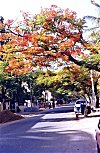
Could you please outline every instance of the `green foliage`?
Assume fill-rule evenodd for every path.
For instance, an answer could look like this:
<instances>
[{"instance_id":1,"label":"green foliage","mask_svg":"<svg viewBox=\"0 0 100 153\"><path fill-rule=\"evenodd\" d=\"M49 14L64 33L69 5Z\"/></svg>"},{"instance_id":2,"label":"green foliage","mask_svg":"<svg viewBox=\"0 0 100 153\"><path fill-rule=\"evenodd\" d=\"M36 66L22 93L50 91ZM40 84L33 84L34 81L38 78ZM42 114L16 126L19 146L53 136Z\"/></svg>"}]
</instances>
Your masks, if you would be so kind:
<instances>
[{"instance_id":1,"label":"green foliage","mask_svg":"<svg viewBox=\"0 0 100 153\"><path fill-rule=\"evenodd\" d=\"M43 25L43 22L44 24L46 17L42 14L38 14L40 15L37 15L35 22L35 24L39 25Z\"/></svg>"}]
</instances>

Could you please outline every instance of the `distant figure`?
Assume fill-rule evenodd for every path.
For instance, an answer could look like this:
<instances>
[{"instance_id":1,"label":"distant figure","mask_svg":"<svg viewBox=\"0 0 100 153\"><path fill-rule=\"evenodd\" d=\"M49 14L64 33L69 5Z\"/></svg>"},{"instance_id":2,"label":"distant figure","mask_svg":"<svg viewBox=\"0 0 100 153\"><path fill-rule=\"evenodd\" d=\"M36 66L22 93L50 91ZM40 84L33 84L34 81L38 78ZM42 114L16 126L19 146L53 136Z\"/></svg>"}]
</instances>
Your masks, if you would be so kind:
<instances>
[{"instance_id":1,"label":"distant figure","mask_svg":"<svg viewBox=\"0 0 100 153\"><path fill-rule=\"evenodd\" d=\"M53 100L52 105L54 109L55 107L55 102Z\"/></svg>"},{"instance_id":2,"label":"distant figure","mask_svg":"<svg viewBox=\"0 0 100 153\"><path fill-rule=\"evenodd\" d=\"M51 103L49 101L49 109L51 109Z\"/></svg>"},{"instance_id":3,"label":"distant figure","mask_svg":"<svg viewBox=\"0 0 100 153\"><path fill-rule=\"evenodd\" d=\"M16 108L18 113L21 111L18 105L17 108Z\"/></svg>"}]
</instances>

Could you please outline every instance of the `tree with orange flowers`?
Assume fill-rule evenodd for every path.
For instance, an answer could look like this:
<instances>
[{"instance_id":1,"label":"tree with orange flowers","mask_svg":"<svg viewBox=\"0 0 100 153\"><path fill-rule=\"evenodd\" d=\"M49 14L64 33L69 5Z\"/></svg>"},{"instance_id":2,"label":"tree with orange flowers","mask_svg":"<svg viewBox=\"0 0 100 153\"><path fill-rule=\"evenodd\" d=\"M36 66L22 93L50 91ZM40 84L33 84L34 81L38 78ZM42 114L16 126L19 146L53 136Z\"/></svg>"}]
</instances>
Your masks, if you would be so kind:
<instances>
[{"instance_id":1,"label":"tree with orange flowers","mask_svg":"<svg viewBox=\"0 0 100 153\"><path fill-rule=\"evenodd\" d=\"M100 71L100 61L99 63L100 51L99 53L100 48L94 44L90 44L83 39L83 34L84 20L80 19L78 19L75 12L68 9L62 9L52 4L51 8L41 10L40 14L33 16L27 13L22 12L23 17L23 21L19 22L14 25L14 21L12 20L8 20L5 24L2 19L1 21L0 19L0 26L1 32L0 37L1 47L0 49L1 63L3 66L3 71L6 72L11 72L11 74L19 74L17 75L25 74L30 71L31 71L36 67L49 67L54 63L62 64L67 64L71 62L72 62L80 66L84 65L83 66L89 69L93 69L97 71Z\"/></svg>"},{"instance_id":2,"label":"tree with orange flowers","mask_svg":"<svg viewBox=\"0 0 100 153\"><path fill-rule=\"evenodd\" d=\"M75 12L68 9L62 9L54 5L53 4L50 8L42 9L40 13L36 15L33 16L28 13L22 12L23 19L20 21L16 22L12 20L8 20L6 23L1 16L0 20L0 61L1 73L11 73L9 74L14 75L16 74L20 76L20 75L28 73L39 67L45 68L46 67L50 67L56 63L60 66L66 66L72 63L74 63L77 65L82 66L90 70L92 69L99 72L100 70L100 45L90 42L86 41L83 37L83 32L85 20L77 18L77 16Z\"/></svg>"}]
</instances>

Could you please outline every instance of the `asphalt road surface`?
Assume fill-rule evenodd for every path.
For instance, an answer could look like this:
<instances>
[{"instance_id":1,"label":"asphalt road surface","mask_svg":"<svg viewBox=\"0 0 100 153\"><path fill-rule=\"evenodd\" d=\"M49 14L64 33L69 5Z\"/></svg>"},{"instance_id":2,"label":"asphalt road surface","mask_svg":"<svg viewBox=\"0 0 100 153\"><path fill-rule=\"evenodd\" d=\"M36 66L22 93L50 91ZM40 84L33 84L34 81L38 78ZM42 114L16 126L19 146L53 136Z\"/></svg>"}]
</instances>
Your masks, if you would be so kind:
<instances>
[{"instance_id":1,"label":"asphalt road surface","mask_svg":"<svg viewBox=\"0 0 100 153\"><path fill-rule=\"evenodd\" d=\"M85 118L81 115L79 120L76 120L74 112L68 112L68 113L60 111L54 112L52 109L50 113L50 111L46 113L37 115L27 119L23 119L19 121L15 121L13 122L0 125L0 153L97 153L96 147L95 134L95 130L97 126L97 123L100 117L100 115L99 115L95 113L90 115L89 117Z\"/></svg>"}]
</instances>

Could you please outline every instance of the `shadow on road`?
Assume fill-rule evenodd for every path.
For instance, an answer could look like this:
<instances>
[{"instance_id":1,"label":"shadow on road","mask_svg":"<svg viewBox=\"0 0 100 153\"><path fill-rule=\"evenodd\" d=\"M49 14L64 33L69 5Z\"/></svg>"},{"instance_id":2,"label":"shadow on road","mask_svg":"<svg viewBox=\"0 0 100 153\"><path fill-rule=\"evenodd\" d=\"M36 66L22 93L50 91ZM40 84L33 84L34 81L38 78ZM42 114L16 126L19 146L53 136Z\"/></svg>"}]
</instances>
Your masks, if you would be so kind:
<instances>
[{"instance_id":1,"label":"shadow on road","mask_svg":"<svg viewBox=\"0 0 100 153\"><path fill-rule=\"evenodd\" d=\"M0 151L3 153L84 153L82 152L89 153L96 153L96 147L92 136L88 133L82 131L76 130L66 130L59 128L55 128L52 126L37 127L33 126L30 130L29 130L25 128L21 134L20 132L16 134L14 133L7 135L0 140L3 142L0 142Z\"/></svg>"},{"instance_id":2,"label":"shadow on road","mask_svg":"<svg viewBox=\"0 0 100 153\"><path fill-rule=\"evenodd\" d=\"M42 115L23 120L10 124L3 126L0 130L0 137L1 135L0 142L0 152L5 153L84 153L82 152L89 153L96 153L96 143L92 135L88 133L81 130L75 130L73 125L77 126L80 124L76 124L79 122L72 123L74 122L69 122L71 126L68 127L67 121L75 121L76 119L75 117L67 116L67 113L62 113L60 114L52 114ZM82 118L83 117L79 118L82 119Z\"/></svg>"},{"instance_id":3,"label":"shadow on road","mask_svg":"<svg viewBox=\"0 0 100 153\"><path fill-rule=\"evenodd\" d=\"M100 117L100 111L99 114L96 114L96 113L88 115L87 118L98 117Z\"/></svg>"},{"instance_id":4,"label":"shadow on road","mask_svg":"<svg viewBox=\"0 0 100 153\"><path fill-rule=\"evenodd\" d=\"M75 121L77 119L74 117L70 118L58 118L46 119L42 119L39 121L44 122L57 122L70 121Z\"/></svg>"}]
</instances>

